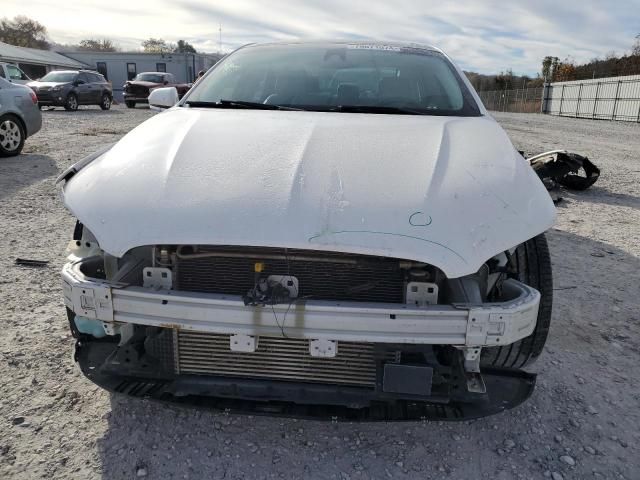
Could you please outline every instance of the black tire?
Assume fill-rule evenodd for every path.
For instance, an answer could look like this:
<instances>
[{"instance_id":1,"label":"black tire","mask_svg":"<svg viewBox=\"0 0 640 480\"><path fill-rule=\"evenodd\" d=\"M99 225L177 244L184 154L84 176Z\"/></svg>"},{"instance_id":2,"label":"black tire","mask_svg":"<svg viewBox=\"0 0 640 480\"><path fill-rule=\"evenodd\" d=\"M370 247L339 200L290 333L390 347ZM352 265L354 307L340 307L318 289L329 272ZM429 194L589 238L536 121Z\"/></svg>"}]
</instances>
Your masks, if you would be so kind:
<instances>
[{"instance_id":1,"label":"black tire","mask_svg":"<svg viewBox=\"0 0 640 480\"><path fill-rule=\"evenodd\" d=\"M0 116L0 157L8 157L20 154L23 148L26 137L26 133L21 121L16 116L9 114Z\"/></svg>"},{"instance_id":2,"label":"black tire","mask_svg":"<svg viewBox=\"0 0 640 480\"><path fill-rule=\"evenodd\" d=\"M485 366L520 368L532 364L542 352L548 335L551 319L553 299L553 286L551 262L546 236L542 234L526 242L518 247L512 258L517 271L517 279L530 286L535 288L541 293L541 297L536 327L531 335L510 345L495 347L484 348L481 357L481 364Z\"/></svg>"},{"instance_id":3,"label":"black tire","mask_svg":"<svg viewBox=\"0 0 640 480\"><path fill-rule=\"evenodd\" d=\"M64 107L66 111L76 111L78 108L78 101L77 97L75 93L69 93L66 99Z\"/></svg>"},{"instance_id":4,"label":"black tire","mask_svg":"<svg viewBox=\"0 0 640 480\"><path fill-rule=\"evenodd\" d=\"M136 102L134 101L125 101L127 108L135 108L136 104Z\"/></svg>"},{"instance_id":5,"label":"black tire","mask_svg":"<svg viewBox=\"0 0 640 480\"><path fill-rule=\"evenodd\" d=\"M111 103L112 101L110 96L107 92L102 95L101 101L99 105L102 110L109 110L111 107Z\"/></svg>"}]
</instances>

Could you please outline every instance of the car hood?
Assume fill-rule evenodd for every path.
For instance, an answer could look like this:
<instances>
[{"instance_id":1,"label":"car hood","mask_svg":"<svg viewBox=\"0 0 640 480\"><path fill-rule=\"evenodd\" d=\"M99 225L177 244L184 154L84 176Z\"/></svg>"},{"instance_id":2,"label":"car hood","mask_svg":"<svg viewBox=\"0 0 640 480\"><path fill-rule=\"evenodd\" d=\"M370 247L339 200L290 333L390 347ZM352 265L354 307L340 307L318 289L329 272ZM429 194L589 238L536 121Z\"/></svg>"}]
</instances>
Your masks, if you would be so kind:
<instances>
[{"instance_id":1,"label":"car hood","mask_svg":"<svg viewBox=\"0 0 640 480\"><path fill-rule=\"evenodd\" d=\"M46 82L35 81L27 83L28 87L41 89L39 88L51 88L56 86L67 85L71 82Z\"/></svg>"},{"instance_id":2,"label":"car hood","mask_svg":"<svg viewBox=\"0 0 640 480\"><path fill-rule=\"evenodd\" d=\"M144 86L142 87L150 88L157 87L163 84L159 83L146 81L127 81L126 84L131 85Z\"/></svg>"},{"instance_id":3,"label":"car hood","mask_svg":"<svg viewBox=\"0 0 640 480\"><path fill-rule=\"evenodd\" d=\"M106 153L78 172L65 186L66 207L95 235L104 251L119 257L135 246L158 244L193 244L263 246L339 251L403 258L433 264L451 278L473 273L489 258L550 228L556 211L541 181L517 152L500 126L491 117L452 117L315 112L174 108L139 125Z\"/></svg>"}]
</instances>

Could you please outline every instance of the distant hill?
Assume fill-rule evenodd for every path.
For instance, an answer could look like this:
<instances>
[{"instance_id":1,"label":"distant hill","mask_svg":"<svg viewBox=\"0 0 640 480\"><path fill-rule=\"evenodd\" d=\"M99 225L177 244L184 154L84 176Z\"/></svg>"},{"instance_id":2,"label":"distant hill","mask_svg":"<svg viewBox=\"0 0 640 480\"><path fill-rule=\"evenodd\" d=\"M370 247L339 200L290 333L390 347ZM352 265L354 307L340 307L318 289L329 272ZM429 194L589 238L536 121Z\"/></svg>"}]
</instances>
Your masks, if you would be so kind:
<instances>
[{"instance_id":1,"label":"distant hill","mask_svg":"<svg viewBox=\"0 0 640 480\"><path fill-rule=\"evenodd\" d=\"M541 73L534 78L514 75L510 70L494 75L486 75L473 72L465 72L466 76L477 91L509 90L514 89L538 87L542 86L545 77L550 81L562 81L581 80L640 74L640 50L636 55L635 51L621 56L610 54L604 59L594 59L587 63L576 65L572 60L568 59L561 61L556 57L545 57L542 62Z\"/></svg>"},{"instance_id":2,"label":"distant hill","mask_svg":"<svg viewBox=\"0 0 640 480\"><path fill-rule=\"evenodd\" d=\"M595 59L588 63L581 65L575 65L575 80L579 80L593 78L597 78L640 74L640 55L635 55L631 54L619 57L613 56L609 56L604 59Z\"/></svg>"}]
</instances>

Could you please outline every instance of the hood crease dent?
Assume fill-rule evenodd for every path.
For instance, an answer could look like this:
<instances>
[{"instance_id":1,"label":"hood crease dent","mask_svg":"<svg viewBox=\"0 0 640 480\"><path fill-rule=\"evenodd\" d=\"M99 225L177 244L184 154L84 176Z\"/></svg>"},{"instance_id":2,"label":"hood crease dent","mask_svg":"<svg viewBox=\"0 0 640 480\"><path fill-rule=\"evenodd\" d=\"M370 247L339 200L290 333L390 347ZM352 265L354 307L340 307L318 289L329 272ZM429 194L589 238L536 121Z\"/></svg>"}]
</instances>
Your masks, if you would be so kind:
<instances>
[{"instance_id":1,"label":"hood crease dent","mask_svg":"<svg viewBox=\"0 0 640 480\"><path fill-rule=\"evenodd\" d=\"M555 209L544 187L496 122L491 117L453 117L289 111L178 108L159 114L137 127L107 152L79 171L64 187L65 205L95 236L104 252L120 257L136 246L164 244L188 244L280 247L348 252L401 258L437 265L450 279L476 272L487 259L548 229L555 219Z\"/></svg>"}]
</instances>

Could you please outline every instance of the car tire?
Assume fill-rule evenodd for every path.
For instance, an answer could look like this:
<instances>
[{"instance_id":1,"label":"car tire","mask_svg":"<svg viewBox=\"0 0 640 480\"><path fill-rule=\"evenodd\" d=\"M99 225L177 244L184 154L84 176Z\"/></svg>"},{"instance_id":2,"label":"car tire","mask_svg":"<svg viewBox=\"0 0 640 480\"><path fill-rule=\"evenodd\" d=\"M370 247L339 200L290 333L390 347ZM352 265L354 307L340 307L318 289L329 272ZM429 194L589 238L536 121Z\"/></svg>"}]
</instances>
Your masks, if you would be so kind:
<instances>
[{"instance_id":1,"label":"car tire","mask_svg":"<svg viewBox=\"0 0 640 480\"><path fill-rule=\"evenodd\" d=\"M20 154L23 148L26 137L26 133L21 121L15 115L4 115L0 117L0 157L5 157L14 156Z\"/></svg>"},{"instance_id":2,"label":"car tire","mask_svg":"<svg viewBox=\"0 0 640 480\"><path fill-rule=\"evenodd\" d=\"M65 110L70 111L74 111L78 110L78 101L77 97L74 93L70 93L67 97L67 98L64 105Z\"/></svg>"},{"instance_id":3,"label":"car tire","mask_svg":"<svg viewBox=\"0 0 640 480\"><path fill-rule=\"evenodd\" d=\"M498 347L484 348L481 355L481 365L492 367L521 368L534 362L542 352L548 335L551 319L553 299L553 285L551 261L547 241L545 235L541 234L518 246L512 258L517 273L515 277L522 282L538 290L541 296L536 326L532 334L512 344Z\"/></svg>"},{"instance_id":4,"label":"car tire","mask_svg":"<svg viewBox=\"0 0 640 480\"><path fill-rule=\"evenodd\" d=\"M129 108L135 108L136 104L136 102L134 101L126 101L125 103L128 109Z\"/></svg>"},{"instance_id":5,"label":"car tire","mask_svg":"<svg viewBox=\"0 0 640 480\"><path fill-rule=\"evenodd\" d=\"M111 98L108 93L103 93L101 101L99 105L102 110L109 110L111 107Z\"/></svg>"}]
</instances>

